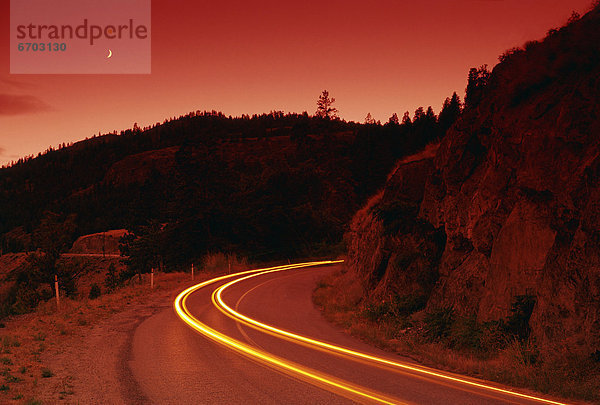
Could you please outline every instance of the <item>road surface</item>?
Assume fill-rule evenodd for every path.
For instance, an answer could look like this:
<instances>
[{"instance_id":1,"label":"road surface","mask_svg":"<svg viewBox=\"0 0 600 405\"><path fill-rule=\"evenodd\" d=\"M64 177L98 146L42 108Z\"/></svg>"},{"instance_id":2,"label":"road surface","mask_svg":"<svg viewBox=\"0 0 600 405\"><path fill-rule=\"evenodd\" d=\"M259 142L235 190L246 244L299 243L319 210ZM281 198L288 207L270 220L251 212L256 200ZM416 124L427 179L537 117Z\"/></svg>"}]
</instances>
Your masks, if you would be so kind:
<instances>
[{"instance_id":1,"label":"road surface","mask_svg":"<svg viewBox=\"0 0 600 405\"><path fill-rule=\"evenodd\" d=\"M232 277L187 290L178 297L175 308L163 311L145 320L137 329L132 339L128 365L131 375L123 380L123 389L132 403L180 404L333 404L362 403L479 404L521 403L525 404L558 403L529 397L538 395L522 391L514 396L508 388L419 366L401 357L375 349L345 334L324 320L312 303L311 296L318 280L336 269L335 264Z\"/></svg>"}]
</instances>

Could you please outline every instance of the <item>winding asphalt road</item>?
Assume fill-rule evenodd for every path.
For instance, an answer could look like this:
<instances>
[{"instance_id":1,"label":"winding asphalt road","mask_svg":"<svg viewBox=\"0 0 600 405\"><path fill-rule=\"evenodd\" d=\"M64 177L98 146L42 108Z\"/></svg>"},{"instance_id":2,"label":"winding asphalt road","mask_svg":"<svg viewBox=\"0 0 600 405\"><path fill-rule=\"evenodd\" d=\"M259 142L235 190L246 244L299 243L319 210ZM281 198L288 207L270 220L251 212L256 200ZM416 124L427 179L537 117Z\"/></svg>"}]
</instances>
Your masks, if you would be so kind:
<instances>
[{"instance_id":1,"label":"winding asphalt road","mask_svg":"<svg viewBox=\"0 0 600 405\"><path fill-rule=\"evenodd\" d=\"M197 323L219 337L208 339L181 319L181 315L172 309L162 311L142 322L133 335L128 366L131 373L128 390L131 403L183 404L334 404L357 403L480 404L520 403L526 404L556 403L518 396L501 391L508 388L418 366L403 358L373 348L345 334L324 320L312 303L311 296L318 280L337 269L336 264L274 272L255 276L231 285L221 292L221 300L233 310L263 324L312 339L400 365L387 365L336 353L329 349L305 342L301 344L291 337L283 338L272 331L267 333L232 319L213 303L213 291L239 277L222 280L188 292L182 302L191 319L187 323ZM219 338L247 348L239 349L219 342ZM257 351L254 356L247 351Z\"/></svg>"}]
</instances>

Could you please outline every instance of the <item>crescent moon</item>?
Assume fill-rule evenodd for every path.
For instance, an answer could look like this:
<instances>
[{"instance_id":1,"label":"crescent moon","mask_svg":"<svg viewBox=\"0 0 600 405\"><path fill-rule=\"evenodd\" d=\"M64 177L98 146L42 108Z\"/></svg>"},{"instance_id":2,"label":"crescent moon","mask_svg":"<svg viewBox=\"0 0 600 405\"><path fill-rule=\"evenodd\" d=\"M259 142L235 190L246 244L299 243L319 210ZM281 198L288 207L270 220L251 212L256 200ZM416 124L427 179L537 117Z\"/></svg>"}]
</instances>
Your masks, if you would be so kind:
<instances>
[{"instance_id":1,"label":"crescent moon","mask_svg":"<svg viewBox=\"0 0 600 405\"><path fill-rule=\"evenodd\" d=\"M107 57L107 58L111 58L112 56L112 52L109 48L109 53Z\"/></svg>"}]
</instances>

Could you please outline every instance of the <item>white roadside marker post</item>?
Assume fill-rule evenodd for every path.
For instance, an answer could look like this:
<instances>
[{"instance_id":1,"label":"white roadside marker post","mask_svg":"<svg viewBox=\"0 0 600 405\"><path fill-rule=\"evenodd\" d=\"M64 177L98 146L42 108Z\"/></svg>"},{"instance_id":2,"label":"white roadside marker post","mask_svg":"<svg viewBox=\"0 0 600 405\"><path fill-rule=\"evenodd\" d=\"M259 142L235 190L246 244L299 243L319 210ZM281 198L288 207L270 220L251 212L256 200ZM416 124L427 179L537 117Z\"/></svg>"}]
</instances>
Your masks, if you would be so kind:
<instances>
[{"instance_id":1,"label":"white roadside marker post","mask_svg":"<svg viewBox=\"0 0 600 405\"><path fill-rule=\"evenodd\" d=\"M60 308L60 305L59 290L57 274L55 274L55 286L56 300L57 310L61 309Z\"/></svg>"},{"instance_id":2,"label":"white roadside marker post","mask_svg":"<svg viewBox=\"0 0 600 405\"><path fill-rule=\"evenodd\" d=\"M193 282L194 279L194 265L192 262L191 269L191 278Z\"/></svg>"},{"instance_id":3,"label":"white roadside marker post","mask_svg":"<svg viewBox=\"0 0 600 405\"><path fill-rule=\"evenodd\" d=\"M155 288L154 287L154 268L152 268L151 271L151 289Z\"/></svg>"}]
</instances>

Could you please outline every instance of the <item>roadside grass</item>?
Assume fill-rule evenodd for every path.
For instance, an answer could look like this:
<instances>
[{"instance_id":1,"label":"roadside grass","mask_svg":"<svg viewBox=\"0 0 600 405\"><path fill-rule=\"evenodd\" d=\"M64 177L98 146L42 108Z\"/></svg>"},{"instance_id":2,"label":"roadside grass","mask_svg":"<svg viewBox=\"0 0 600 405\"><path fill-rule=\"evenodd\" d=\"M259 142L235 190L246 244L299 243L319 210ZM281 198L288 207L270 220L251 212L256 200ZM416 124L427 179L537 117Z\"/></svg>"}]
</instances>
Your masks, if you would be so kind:
<instances>
[{"instance_id":1,"label":"roadside grass","mask_svg":"<svg viewBox=\"0 0 600 405\"><path fill-rule=\"evenodd\" d=\"M49 368L42 361L48 354L62 351L70 345L79 345L97 323L128 308L128 306L146 302L155 294L181 290L192 283L190 273L155 273L155 288L151 290L149 275L142 275L141 280L136 276L127 284L112 291L92 298L85 296L79 299L61 298L59 310L54 299L41 303L34 312L4 319L5 328L0 328L0 404L43 404L68 401L78 388L73 384L73 376L65 375L62 370ZM199 268L195 278L195 283L214 276Z\"/></svg>"},{"instance_id":2,"label":"roadside grass","mask_svg":"<svg viewBox=\"0 0 600 405\"><path fill-rule=\"evenodd\" d=\"M479 325L472 319L454 318L445 311L428 315L422 310L407 316L397 314L388 308L383 309L364 303L361 283L352 272L343 269L338 272L324 278L318 284L313 294L313 301L327 320L339 326L352 335L379 348L404 356L424 365L444 370L569 399L600 403L600 362L591 357L585 358L565 353L544 356L539 353L533 340L507 337L498 332L494 325Z\"/></svg>"},{"instance_id":3,"label":"roadside grass","mask_svg":"<svg viewBox=\"0 0 600 405\"><path fill-rule=\"evenodd\" d=\"M203 270L208 273L225 272L236 272L248 269L248 262L246 258L237 256L237 255L230 253L228 254L220 252L209 253L204 256L201 261Z\"/></svg>"}]
</instances>

